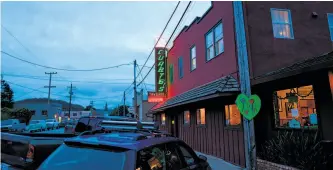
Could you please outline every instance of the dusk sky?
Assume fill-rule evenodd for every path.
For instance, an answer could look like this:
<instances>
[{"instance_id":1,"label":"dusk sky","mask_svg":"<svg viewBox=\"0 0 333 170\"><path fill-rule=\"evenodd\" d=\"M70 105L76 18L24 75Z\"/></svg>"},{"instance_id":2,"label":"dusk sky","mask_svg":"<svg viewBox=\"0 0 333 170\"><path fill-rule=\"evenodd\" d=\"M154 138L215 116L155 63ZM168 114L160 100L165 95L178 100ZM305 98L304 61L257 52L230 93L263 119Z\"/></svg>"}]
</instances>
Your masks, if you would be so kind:
<instances>
[{"instance_id":1,"label":"dusk sky","mask_svg":"<svg viewBox=\"0 0 333 170\"><path fill-rule=\"evenodd\" d=\"M64 71L45 68L24 62L1 53L1 70L4 80L8 81L15 93L14 100L21 100L27 98L38 98L47 97L48 88L42 88L48 84L48 76L44 72L55 72L59 74L53 75L52 84L57 87L51 90L51 98L68 101L68 87L72 81L75 87L73 103L87 106L92 99L96 108L102 108L107 101L109 107L114 107L120 104L124 90L128 88L133 81L133 62L136 58L138 65L142 66L152 49L177 3L173 2L1 2L1 50L11 55L24 60L42 65L63 69L82 70L109 67L124 64L128 64L120 67L97 71ZM173 40L183 27L190 24L196 16L202 16L211 4L207 2L193 2L188 12L172 40ZM188 2L181 2L176 13L162 38L167 41L183 12ZM154 79L155 71L153 70L145 81L148 92L154 89ZM126 93L127 104L132 105L133 90L132 86ZM153 66L154 56L151 57L146 66ZM148 72L149 68L145 67L142 73L142 77ZM142 88L146 91L145 85L140 85L138 91ZM139 75L138 82L143 78ZM173 46L171 41L168 47Z\"/></svg>"}]
</instances>

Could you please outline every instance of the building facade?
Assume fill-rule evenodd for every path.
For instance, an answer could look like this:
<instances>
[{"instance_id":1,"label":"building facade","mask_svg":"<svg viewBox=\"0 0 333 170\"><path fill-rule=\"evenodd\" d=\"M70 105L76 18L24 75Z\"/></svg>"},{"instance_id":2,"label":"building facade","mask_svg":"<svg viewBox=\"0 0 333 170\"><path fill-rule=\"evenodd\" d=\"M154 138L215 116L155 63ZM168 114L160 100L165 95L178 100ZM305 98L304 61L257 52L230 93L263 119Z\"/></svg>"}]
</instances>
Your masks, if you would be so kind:
<instances>
[{"instance_id":1,"label":"building facade","mask_svg":"<svg viewBox=\"0 0 333 170\"><path fill-rule=\"evenodd\" d=\"M148 101L144 94L143 89L138 93L137 94L137 107L139 114L139 120L146 122L152 122L153 120L153 115L149 114L148 114L152 107L153 107L158 103L152 103L148 102ZM131 109L128 111L134 115L135 110L134 112L135 103L133 98L132 100L132 104L133 102Z\"/></svg>"},{"instance_id":2,"label":"building facade","mask_svg":"<svg viewBox=\"0 0 333 170\"><path fill-rule=\"evenodd\" d=\"M184 141L197 151L218 157L239 166L244 166L245 164L243 132L241 124L241 117L234 102L239 92L239 86L235 34L233 8L233 2L212 2L211 6L208 10L202 17L198 17L188 26L183 29L174 41L173 47L169 50L167 59L168 67L168 99L164 102L157 105L152 109L155 114L155 119L161 123L161 128L170 132Z\"/></svg>"},{"instance_id":3,"label":"building facade","mask_svg":"<svg viewBox=\"0 0 333 170\"><path fill-rule=\"evenodd\" d=\"M262 100L262 108L255 120L255 126L256 140L259 150L261 149L260 145L277 134L280 131L299 130L303 129L307 133L314 134L318 129L323 140L333 140L332 122L333 120L332 79L331 81L333 66L333 2L243 2L245 31L247 36L247 49L249 56L250 73L252 85L252 92L258 94Z\"/></svg>"},{"instance_id":4,"label":"building facade","mask_svg":"<svg viewBox=\"0 0 333 170\"><path fill-rule=\"evenodd\" d=\"M176 38L173 45L168 54L168 95L167 100L156 105L151 110L161 127L183 140L196 150L211 155L215 156L242 167L245 166L244 146L242 118L235 104L236 97L240 92L240 84L237 58L241 55L248 57L252 94L256 94L261 98L262 107L255 120L255 129L257 150L266 141L276 135L278 131L288 130L307 129L309 133L319 130L323 139L333 140L332 122L333 118L333 72L333 43L333 2L212 2L211 8L201 17L197 17L190 25L185 27Z\"/></svg>"},{"instance_id":5,"label":"building facade","mask_svg":"<svg viewBox=\"0 0 333 170\"><path fill-rule=\"evenodd\" d=\"M61 114L62 109L62 105L58 103L50 103L50 104L43 102L24 102L26 103L15 104L14 107L18 109L23 108L29 109L32 113L31 121L32 120L38 120L53 119L57 117Z\"/></svg>"},{"instance_id":6,"label":"building facade","mask_svg":"<svg viewBox=\"0 0 333 170\"><path fill-rule=\"evenodd\" d=\"M71 111L69 114L69 111L62 111L62 116L63 118L61 119L69 119L67 118L74 119L78 119L84 116L89 116L91 115L91 111Z\"/></svg>"}]
</instances>

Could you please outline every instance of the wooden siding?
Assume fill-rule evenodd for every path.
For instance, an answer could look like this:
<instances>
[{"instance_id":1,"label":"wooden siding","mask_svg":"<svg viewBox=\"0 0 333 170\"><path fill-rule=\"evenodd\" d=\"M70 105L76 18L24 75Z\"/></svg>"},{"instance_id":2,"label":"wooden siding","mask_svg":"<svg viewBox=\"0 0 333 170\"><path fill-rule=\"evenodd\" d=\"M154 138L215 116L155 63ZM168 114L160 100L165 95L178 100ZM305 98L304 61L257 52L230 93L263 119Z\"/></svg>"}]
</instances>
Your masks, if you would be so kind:
<instances>
[{"instance_id":1,"label":"wooden siding","mask_svg":"<svg viewBox=\"0 0 333 170\"><path fill-rule=\"evenodd\" d=\"M195 109L190 109L190 125L183 125L184 117L183 112L178 112L178 137L184 141L195 150L203 153L217 157L236 165L240 166L245 167L245 159L243 133L242 127L236 128L225 127L224 109L212 109L206 108L206 125L204 126L196 125L196 113ZM166 126L160 126L162 130L166 130L170 132L171 123L170 116L166 115ZM160 114L156 114L156 121L160 121Z\"/></svg>"}]
</instances>

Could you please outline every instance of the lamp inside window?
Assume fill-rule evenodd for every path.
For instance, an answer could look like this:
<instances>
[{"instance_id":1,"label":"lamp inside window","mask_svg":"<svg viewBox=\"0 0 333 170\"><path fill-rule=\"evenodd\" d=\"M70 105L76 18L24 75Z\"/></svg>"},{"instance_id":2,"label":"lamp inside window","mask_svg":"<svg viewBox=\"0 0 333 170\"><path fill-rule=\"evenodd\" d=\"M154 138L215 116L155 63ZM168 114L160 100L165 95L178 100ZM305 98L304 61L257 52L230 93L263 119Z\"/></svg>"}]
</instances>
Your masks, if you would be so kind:
<instances>
[{"instance_id":1,"label":"lamp inside window","mask_svg":"<svg viewBox=\"0 0 333 170\"><path fill-rule=\"evenodd\" d=\"M318 127L317 114L313 89L312 85L307 85L309 86L305 86L288 89L275 91L273 95L273 103L275 115L275 127L296 128L302 128L317 129Z\"/></svg>"},{"instance_id":2,"label":"lamp inside window","mask_svg":"<svg viewBox=\"0 0 333 170\"><path fill-rule=\"evenodd\" d=\"M225 105L225 125L228 126L239 126L241 123L241 116L239 111L236 105L237 104L234 104L230 105Z\"/></svg>"},{"instance_id":3,"label":"lamp inside window","mask_svg":"<svg viewBox=\"0 0 333 170\"><path fill-rule=\"evenodd\" d=\"M196 112L197 116L197 125L205 125L205 108L200 108L202 109L197 109L197 114Z\"/></svg>"},{"instance_id":4,"label":"lamp inside window","mask_svg":"<svg viewBox=\"0 0 333 170\"><path fill-rule=\"evenodd\" d=\"M164 125L165 125L166 120L165 113L162 113L161 116L161 124Z\"/></svg>"}]
</instances>

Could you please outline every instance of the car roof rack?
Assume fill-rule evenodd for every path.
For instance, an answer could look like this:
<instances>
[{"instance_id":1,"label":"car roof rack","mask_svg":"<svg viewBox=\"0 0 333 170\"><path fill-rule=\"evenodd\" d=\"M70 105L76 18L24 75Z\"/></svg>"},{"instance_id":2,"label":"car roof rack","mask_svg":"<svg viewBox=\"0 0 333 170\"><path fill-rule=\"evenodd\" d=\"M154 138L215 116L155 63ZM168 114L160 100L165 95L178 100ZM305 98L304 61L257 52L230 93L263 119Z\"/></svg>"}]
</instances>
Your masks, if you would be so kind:
<instances>
[{"instance_id":1,"label":"car roof rack","mask_svg":"<svg viewBox=\"0 0 333 170\"><path fill-rule=\"evenodd\" d=\"M144 130L142 129L149 130L158 130L159 128L158 124L155 122L151 122L129 121L119 121L107 120L103 120L100 125L102 128L107 129L124 129L133 130L137 129Z\"/></svg>"}]
</instances>

